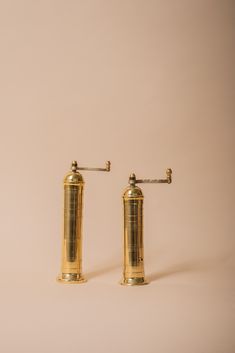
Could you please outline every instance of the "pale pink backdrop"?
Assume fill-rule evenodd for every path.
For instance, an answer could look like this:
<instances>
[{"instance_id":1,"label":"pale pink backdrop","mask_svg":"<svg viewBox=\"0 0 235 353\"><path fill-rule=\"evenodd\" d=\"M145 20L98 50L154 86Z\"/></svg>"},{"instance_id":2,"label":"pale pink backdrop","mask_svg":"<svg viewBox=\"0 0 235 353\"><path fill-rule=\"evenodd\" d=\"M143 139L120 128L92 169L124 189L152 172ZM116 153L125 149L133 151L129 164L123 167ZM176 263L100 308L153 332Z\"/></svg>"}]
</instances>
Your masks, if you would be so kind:
<instances>
[{"instance_id":1,"label":"pale pink backdrop","mask_svg":"<svg viewBox=\"0 0 235 353\"><path fill-rule=\"evenodd\" d=\"M1 278L0 353L141 353L235 353L234 327L235 319L234 247L235 243L234 199L235 103L235 2L226 0L178 0L174 1L108 0L54 0L30 1L0 0L0 43L1 191L0 196L1 222L0 264ZM62 179L74 158L81 165L101 167L108 158L112 163L111 174L85 172L84 243L83 267L89 283L78 286L63 286L55 282L60 266L62 223ZM122 270L122 211L121 196L131 172L135 172L138 178L163 178L167 166L173 169L173 185L142 185L145 196L145 260L147 277L152 281L149 286L129 288L118 285Z\"/></svg>"}]
</instances>

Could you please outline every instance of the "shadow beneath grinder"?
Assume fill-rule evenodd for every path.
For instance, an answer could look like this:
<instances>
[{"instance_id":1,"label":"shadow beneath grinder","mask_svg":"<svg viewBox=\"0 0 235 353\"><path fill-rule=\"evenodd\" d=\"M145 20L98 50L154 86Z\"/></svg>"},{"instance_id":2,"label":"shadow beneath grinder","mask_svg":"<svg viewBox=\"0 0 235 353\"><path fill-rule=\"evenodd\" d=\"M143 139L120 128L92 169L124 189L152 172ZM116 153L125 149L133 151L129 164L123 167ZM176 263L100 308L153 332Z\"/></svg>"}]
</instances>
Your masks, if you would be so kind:
<instances>
[{"instance_id":1,"label":"shadow beneath grinder","mask_svg":"<svg viewBox=\"0 0 235 353\"><path fill-rule=\"evenodd\" d=\"M99 268L96 270L95 271L86 273L86 277L88 280L99 276L113 271L114 270L119 269L117 268L121 268L121 264L117 263L115 264L113 264L113 265L100 268Z\"/></svg>"},{"instance_id":2,"label":"shadow beneath grinder","mask_svg":"<svg viewBox=\"0 0 235 353\"><path fill-rule=\"evenodd\" d=\"M190 272L203 272L216 268L216 267L221 265L221 263L226 262L230 257L229 253L218 258L203 259L199 259L194 261L186 261L178 264L174 264L162 271L157 271L148 275L147 279L151 282L167 277L178 274Z\"/></svg>"}]
</instances>

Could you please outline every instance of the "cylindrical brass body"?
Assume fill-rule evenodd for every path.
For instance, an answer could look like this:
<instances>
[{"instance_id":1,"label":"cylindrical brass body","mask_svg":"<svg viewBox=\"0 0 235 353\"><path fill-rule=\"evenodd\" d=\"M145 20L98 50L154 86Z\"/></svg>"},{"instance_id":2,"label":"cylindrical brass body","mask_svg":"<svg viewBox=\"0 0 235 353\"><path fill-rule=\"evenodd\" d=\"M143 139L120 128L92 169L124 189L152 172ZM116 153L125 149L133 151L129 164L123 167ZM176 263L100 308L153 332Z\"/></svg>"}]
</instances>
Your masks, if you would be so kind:
<instances>
[{"instance_id":1,"label":"cylindrical brass body","mask_svg":"<svg viewBox=\"0 0 235 353\"><path fill-rule=\"evenodd\" d=\"M143 201L144 197L142 192L140 188L134 185L130 185L125 191L123 196L124 212L124 260L123 279L120 284L127 285L139 285L148 284L145 280L144 269L144 255L143 232Z\"/></svg>"},{"instance_id":2,"label":"cylindrical brass body","mask_svg":"<svg viewBox=\"0 0 235 353\"><path fill-rule=\"evenodd\" d=\"M57 280L64 283L81 283L86 281L82 275L82 219L83 197L83 190L84 182L81 174L77 171L72 171L66 175L64 179L64 229L62 249L62 260L61 273Z\"/></svg>"}]
</instances>

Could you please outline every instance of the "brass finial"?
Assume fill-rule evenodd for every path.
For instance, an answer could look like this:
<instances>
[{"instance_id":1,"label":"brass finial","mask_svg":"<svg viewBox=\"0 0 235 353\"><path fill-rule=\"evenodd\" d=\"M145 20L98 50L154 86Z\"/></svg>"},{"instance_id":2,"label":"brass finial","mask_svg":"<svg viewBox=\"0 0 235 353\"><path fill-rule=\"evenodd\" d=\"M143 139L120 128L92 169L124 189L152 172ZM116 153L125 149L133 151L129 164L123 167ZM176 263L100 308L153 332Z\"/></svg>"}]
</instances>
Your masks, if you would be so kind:
<instances>
[{"instance_id":1,"label":"brass finial","mask_svg":"<svg viewBox=\"0 0 235 353\"><path fill-rule=\"evenodd\" d=\"M77 170L77 165L78 167L77 162L78 161L72 161L72 163L71 168L72 172L76 172Z\"/></svg>"},{"instance_id":2,"label":"brass finial","mask_svg":"<svg viewBox=\"0 0 235 353\"><path fill-rule=\"evenodd\" d=\"M135 186L136 182L136 175L133 173L131 173L129 177L129 184L133 186Z\"/></svg>"}]
</instances>

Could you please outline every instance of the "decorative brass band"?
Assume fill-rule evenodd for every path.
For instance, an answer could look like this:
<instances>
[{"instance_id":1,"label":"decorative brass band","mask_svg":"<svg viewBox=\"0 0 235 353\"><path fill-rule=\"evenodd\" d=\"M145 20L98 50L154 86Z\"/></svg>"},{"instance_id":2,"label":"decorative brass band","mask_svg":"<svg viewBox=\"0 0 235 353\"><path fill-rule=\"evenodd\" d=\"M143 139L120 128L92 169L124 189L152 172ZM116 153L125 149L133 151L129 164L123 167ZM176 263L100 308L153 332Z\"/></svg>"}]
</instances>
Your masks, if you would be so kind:
<instances>
[{"instance_id":1,"label":"decorative brass band","mask_svg":"<svg viewBox=\"0 0 235 353\"><path fill-rule=\"evenodd\" d=\"M84 182L74 183L64 182L64 186L77 186L82 185L83 187L85 183Z\"/></svg>"},{"instance_id":2,"label":"decorative brass band","mask_svg":"<svg viewBox=\"0 0 235 353\"><path fill-rule=\"evenodd\" d=\"M123 196L123 199L126 200L143 200L144 199L143 195L142 197L131 197Z\"/></svg>"}]
</instances>

